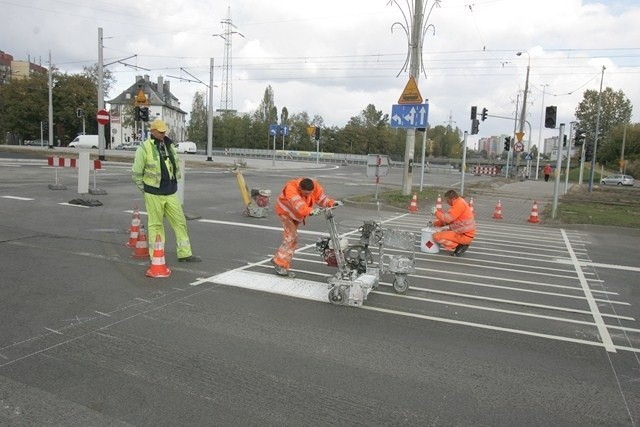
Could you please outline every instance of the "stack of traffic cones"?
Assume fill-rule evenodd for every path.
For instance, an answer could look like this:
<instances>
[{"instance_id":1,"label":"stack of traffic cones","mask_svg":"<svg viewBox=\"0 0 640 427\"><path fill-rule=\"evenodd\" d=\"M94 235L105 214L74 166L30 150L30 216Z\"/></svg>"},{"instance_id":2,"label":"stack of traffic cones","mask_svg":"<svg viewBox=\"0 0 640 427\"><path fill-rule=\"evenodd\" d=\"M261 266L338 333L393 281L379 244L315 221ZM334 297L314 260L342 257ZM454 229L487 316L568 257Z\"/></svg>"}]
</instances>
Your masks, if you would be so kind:
<instances>
[{"instance_id":1,"label":"stack of traffic cones","mask_svg":"<svg viewBox=\"0 0 640 427\"><path fill-rule=\"evenodd\" d=\"M417 200L417 193L414 193L408 209L411 212L416 212L418 211Z\"/></svg>"},{"instance_id":2,"label":"stack of traffic cones","mask_svg":"<svg viewBox=\"0 0 640 427\"><path fill-rule=\"evenodd\" d=\"M137 205L134 209L133 214L131 225L129 231L130 234L128 242L125 245L130 248L135 248L137 244L140 226L141 222L138 208Z\"/></svg>"},{"instance_id":3,"label":"stack of traffic cones","mask_svg":"<svg viewBox=\"0 0 640 427\"><path fill-rule=\"evenodd\" d=\"M537 201L533 201L532 209L531 213L527 221L531 223L539 223L540 221L538 215L538 210Z\"/></svg>"},{"instance_id":4,"label":"stack of traffic cones","mask_svg":"<svg viewBox=\"0 0 640 427\"><path fill-rule=\"evenodd\" d=\"M149 258L149 252L146 234L144 230L144 225L141 225L136 244L134 251L131 256L134 258Z\"/></svg>"},{"instance_id":5,"label":"stack of traffic cones","mask_svg":"<svg viewBox=\"0 0 640 427\"><path fill-rule=\"evenodd\" d=\"M501 202L502 201L498 200L492 216L493 219L503 219L502 215L502 211Z\"/></svg>"},{"instance_id":6,"label":"stack of traffic cones","mask_svg":"<svg viewBox=\"0 0 640 427\"><path fill-rule=\"evenodd\" d=\"M146 276L151 277L169 277L171 273L171 270L167 268L165 261L164 250L163 243L160 235L158 233L154 246L154 250L152 259L151 264L146 273Z\"/></svg>"},{"instance_id":7,"label":"stack of traffic cones","mask_svg":"<svg viewBox=\"0 0 640 427\"><path fill-rule=\"evenodd\" d=\"M439 193L437 198L436 205L436 209L437 211L442 212L442 203L441 196Z\"/></svg>"}]
</instances>

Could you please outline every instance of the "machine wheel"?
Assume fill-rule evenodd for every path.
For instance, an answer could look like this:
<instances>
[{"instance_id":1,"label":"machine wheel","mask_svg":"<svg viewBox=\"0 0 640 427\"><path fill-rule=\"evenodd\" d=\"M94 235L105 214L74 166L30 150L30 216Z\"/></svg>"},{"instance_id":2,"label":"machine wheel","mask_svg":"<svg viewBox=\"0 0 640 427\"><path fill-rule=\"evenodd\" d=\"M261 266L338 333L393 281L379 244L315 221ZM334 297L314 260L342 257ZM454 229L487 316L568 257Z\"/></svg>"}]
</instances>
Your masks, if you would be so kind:
<instances>
[{"instance_id":1,"label":"machine wheel","mask_svg":"<svg viewBox=\"0 0 640 427\"><path fill-rule=\"evenodd\" d=\"M395 274L395 278L393 284L394 291L397 293L403 293L408 289L409 285L405 274Z\"/></svg>"},{"instance_id":2,"label":"machine wheel","mask_svg":"<svg viewBox=\"0 0 640 427\"><path fill-rule=\"evenodd\" d=\"M345 290L340 288L340 287L335 286L337 287L333 287L329 292L329 295L328 295L330 303L336 305L340 305L345 304L347 300L347 296Z\"/></svg>"}]
</instances>

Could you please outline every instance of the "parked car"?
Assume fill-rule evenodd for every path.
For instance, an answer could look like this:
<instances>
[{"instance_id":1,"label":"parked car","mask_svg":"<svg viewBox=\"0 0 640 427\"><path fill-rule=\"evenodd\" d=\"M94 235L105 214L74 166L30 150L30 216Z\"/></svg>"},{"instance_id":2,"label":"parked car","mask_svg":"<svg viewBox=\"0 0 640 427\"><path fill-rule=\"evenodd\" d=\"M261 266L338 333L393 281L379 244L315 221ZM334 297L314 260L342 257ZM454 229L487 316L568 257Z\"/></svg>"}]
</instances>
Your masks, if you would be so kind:
<instances>
[{"instance_id":1,"label":"parked car","mask_svg":"<svg viewBox=\"0 0 640 427\"><path fill-rule=\"evenodd\" d=\"M195 143L190 141L187 141L183 142L179 142L175 144L176 151L179 153L196 154L197 150L197 147Z\"/></svg>"},{"instance_id":2,"label":"parked car","mask_svg":"<svg viewBox=\"0 0 640 427\"><path fill-rule=\"evenodd\" d=\"M630 186L634 186L634 178L629 175L625 175L617 174L615 175L610 175L606 177L601 180L601 185L615 185L622 186L620 185Z\"/></svg>"},{"instance_id":3,"label":"parked car","mask_svg":"<svg viewBox=\"0 0 640 427\"><path fill-rule=\"evenodd\" d=\"M26 140L24 141L24 145L29 146L42 146L40 147L48 146L48 140L41 139L38 139L34 140Z\"/></svg>"},{"instance_id":4,"label":"parked car","mask_svg":"<svg viewBox=\"0 0 640 427\"><path fill-rule=\"evenodd\" d=\"M99 139L98 135L79 135L72 141L68 145L69 147L76 148L90 148L97 149L99 144L98 143Z\"/></svg>"},{"instance_id":5,"label":"parked car","mask_svg":"<svg viewBox=\"0 0 640 427\"><path fill-rule=\"evenodd\" d=\"M139 147L142 142L143 141L134 141L130 142L127 142L119 145L114 148L117 150L135 151Z\"/></svg>"}]
</instances>

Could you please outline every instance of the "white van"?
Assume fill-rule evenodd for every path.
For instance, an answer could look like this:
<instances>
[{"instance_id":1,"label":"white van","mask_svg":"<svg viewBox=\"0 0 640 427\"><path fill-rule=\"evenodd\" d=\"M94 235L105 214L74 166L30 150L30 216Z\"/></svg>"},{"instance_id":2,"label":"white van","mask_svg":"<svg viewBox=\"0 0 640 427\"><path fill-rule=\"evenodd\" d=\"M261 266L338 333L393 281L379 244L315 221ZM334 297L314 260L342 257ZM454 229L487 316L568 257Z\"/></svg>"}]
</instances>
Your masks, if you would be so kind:
<instances>
[{"instance_id":1,"label":"white van","mask_svg":"<svg viewBox=\"0 0 640 427\"><path fill-rule=\"evenodd\" d=\"M195 143L190 141L186 141L184 142L179 142L175 144L175 148L178 153L181 153L196 154L197 150L197 147Z\"/></svg>"},{"instance_id":2,"label":"white van","mask_svg":"<svg viewBox=\"0 0 640 427\"><path fill-rule=\"evenodd\" d=\"M90 148L97 149L99 144L97 143L99 142L98 135L79 135L72 141L68 145L69 147L78 148Z\"/></svg>"}]
</instances>

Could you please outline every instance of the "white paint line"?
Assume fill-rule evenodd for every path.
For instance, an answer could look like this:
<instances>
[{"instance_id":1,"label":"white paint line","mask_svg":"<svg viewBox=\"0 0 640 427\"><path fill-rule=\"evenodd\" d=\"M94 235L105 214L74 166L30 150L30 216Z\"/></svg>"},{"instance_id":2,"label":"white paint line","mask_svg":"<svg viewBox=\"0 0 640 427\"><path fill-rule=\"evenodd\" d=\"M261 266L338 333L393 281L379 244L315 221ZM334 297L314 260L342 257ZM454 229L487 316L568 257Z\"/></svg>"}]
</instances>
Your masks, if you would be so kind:
<instances>
[{"instance_id":1,"label":"white paint line","mask_svg":"<svg viewBox=\"0 0 640 427\"><path fill-rule=\"evenodd\" d=\"M384 313L416 318L438 322L484 329L510 333L554 340L574 343L606 348L604 344L600 342L584 340L548 334L539 333L508 328L475 323L451 319L442 318L392 310L364 305L360 309L380 312ZM640 349L636 348L620 346L615 346L613 350L617 349L640 353Z\"/></svg>"},{"instance_id":2,"label":"white paint line","mask_svg":"<svg viewBox=\"0 0 640 427\"><path fill-rule=\"evenodd\" d=\"M294 278L280 277L274 274L267 274L256 272L240 271L237 270L224 273L211 277L208 281L216 283L248 289L267 292L321 302L328 302L328 285L312 281Z\"/></svg>"},{"instance_id":3,"label":"white paint line","mask_svg":"<svg viewBox=\"0 0 640 427\"><path fill-rule=\"evenodd\" d=\"M592 313L597 328L606 350L610 352L616 352L616 349L612 341L611 337L593 296L586 279L583 273L579 262L572 248L568 237L562 228L561 232L565 241L566 246L570 256L574 263L577 274L587 301Z\"/></svg>"},{"instance_id":4,"label":"white paint line","mask_svg":"<svg viewBox=\"0 0 640 427\"><path fill-rule=\"evenodd\" d=\"M32 201L36 199L30 198L21 197L15 196L2 196L2 198L17 200L28 201Z\"/></svg>"},{"instance_id":5,"label":"white paint line","mask_svg":"<svg viewBox=\"0 0 640 427\"><path fill-rule=\"evenodd\" d=\"M264 226L265 225L250 224L233 222L216 220L203 219L199 219L198 222L202 222L207 223L224 225L237 226L248 228L256 228L266 230L270 230L282 232L282 227ZM298 234L324 235L328 232L320 232L304 230L299 229Z\"/></svg>"},{"instance_id":6,"label":"white paint line","mask_svg":"<svg viewBox=\"0 0 640 427\"><path fill-rule=\"evenodd\" d=\"M581 261L578 264L582 267L589 267L609 269L622 270L636 272L640 272L640 267L636 267L620 265L612 264L597 263ZM573 260L565 259L559 259L555 261L560 264L569 264L573 265L574 264Z\"/></svg>"},{"instance_id":7,"label":"white paint line","mask_svg":"<svg viewBox=\"0 0 640 427\"><path fill-rule=\"evenodd\" d=\"M58 203L59 205L75 207L83 208L87 208L87 209L91 208L90 206L86 206L73 204L68 203L64 202L65 203Z\"/></svg>"},{"instance_id":8,"label":"white paint line","mask_svg":"<svg viewBox=\"0 0 640 427\"><path fill-rule=\"evenodd\" d=\"M44 329L56 334L63 335L61 332L48 328L45 327Z\"/></svg>"},{"instance_id":9,"label":"white paint line","mask_svg":"<svg viewBox=\"0 0 640 427\"><path fill-rule=\"evenodd\" d=\"M112 317L109 314L94 310L95 313L108 317Z\"/></svg>"}]
</instances>

